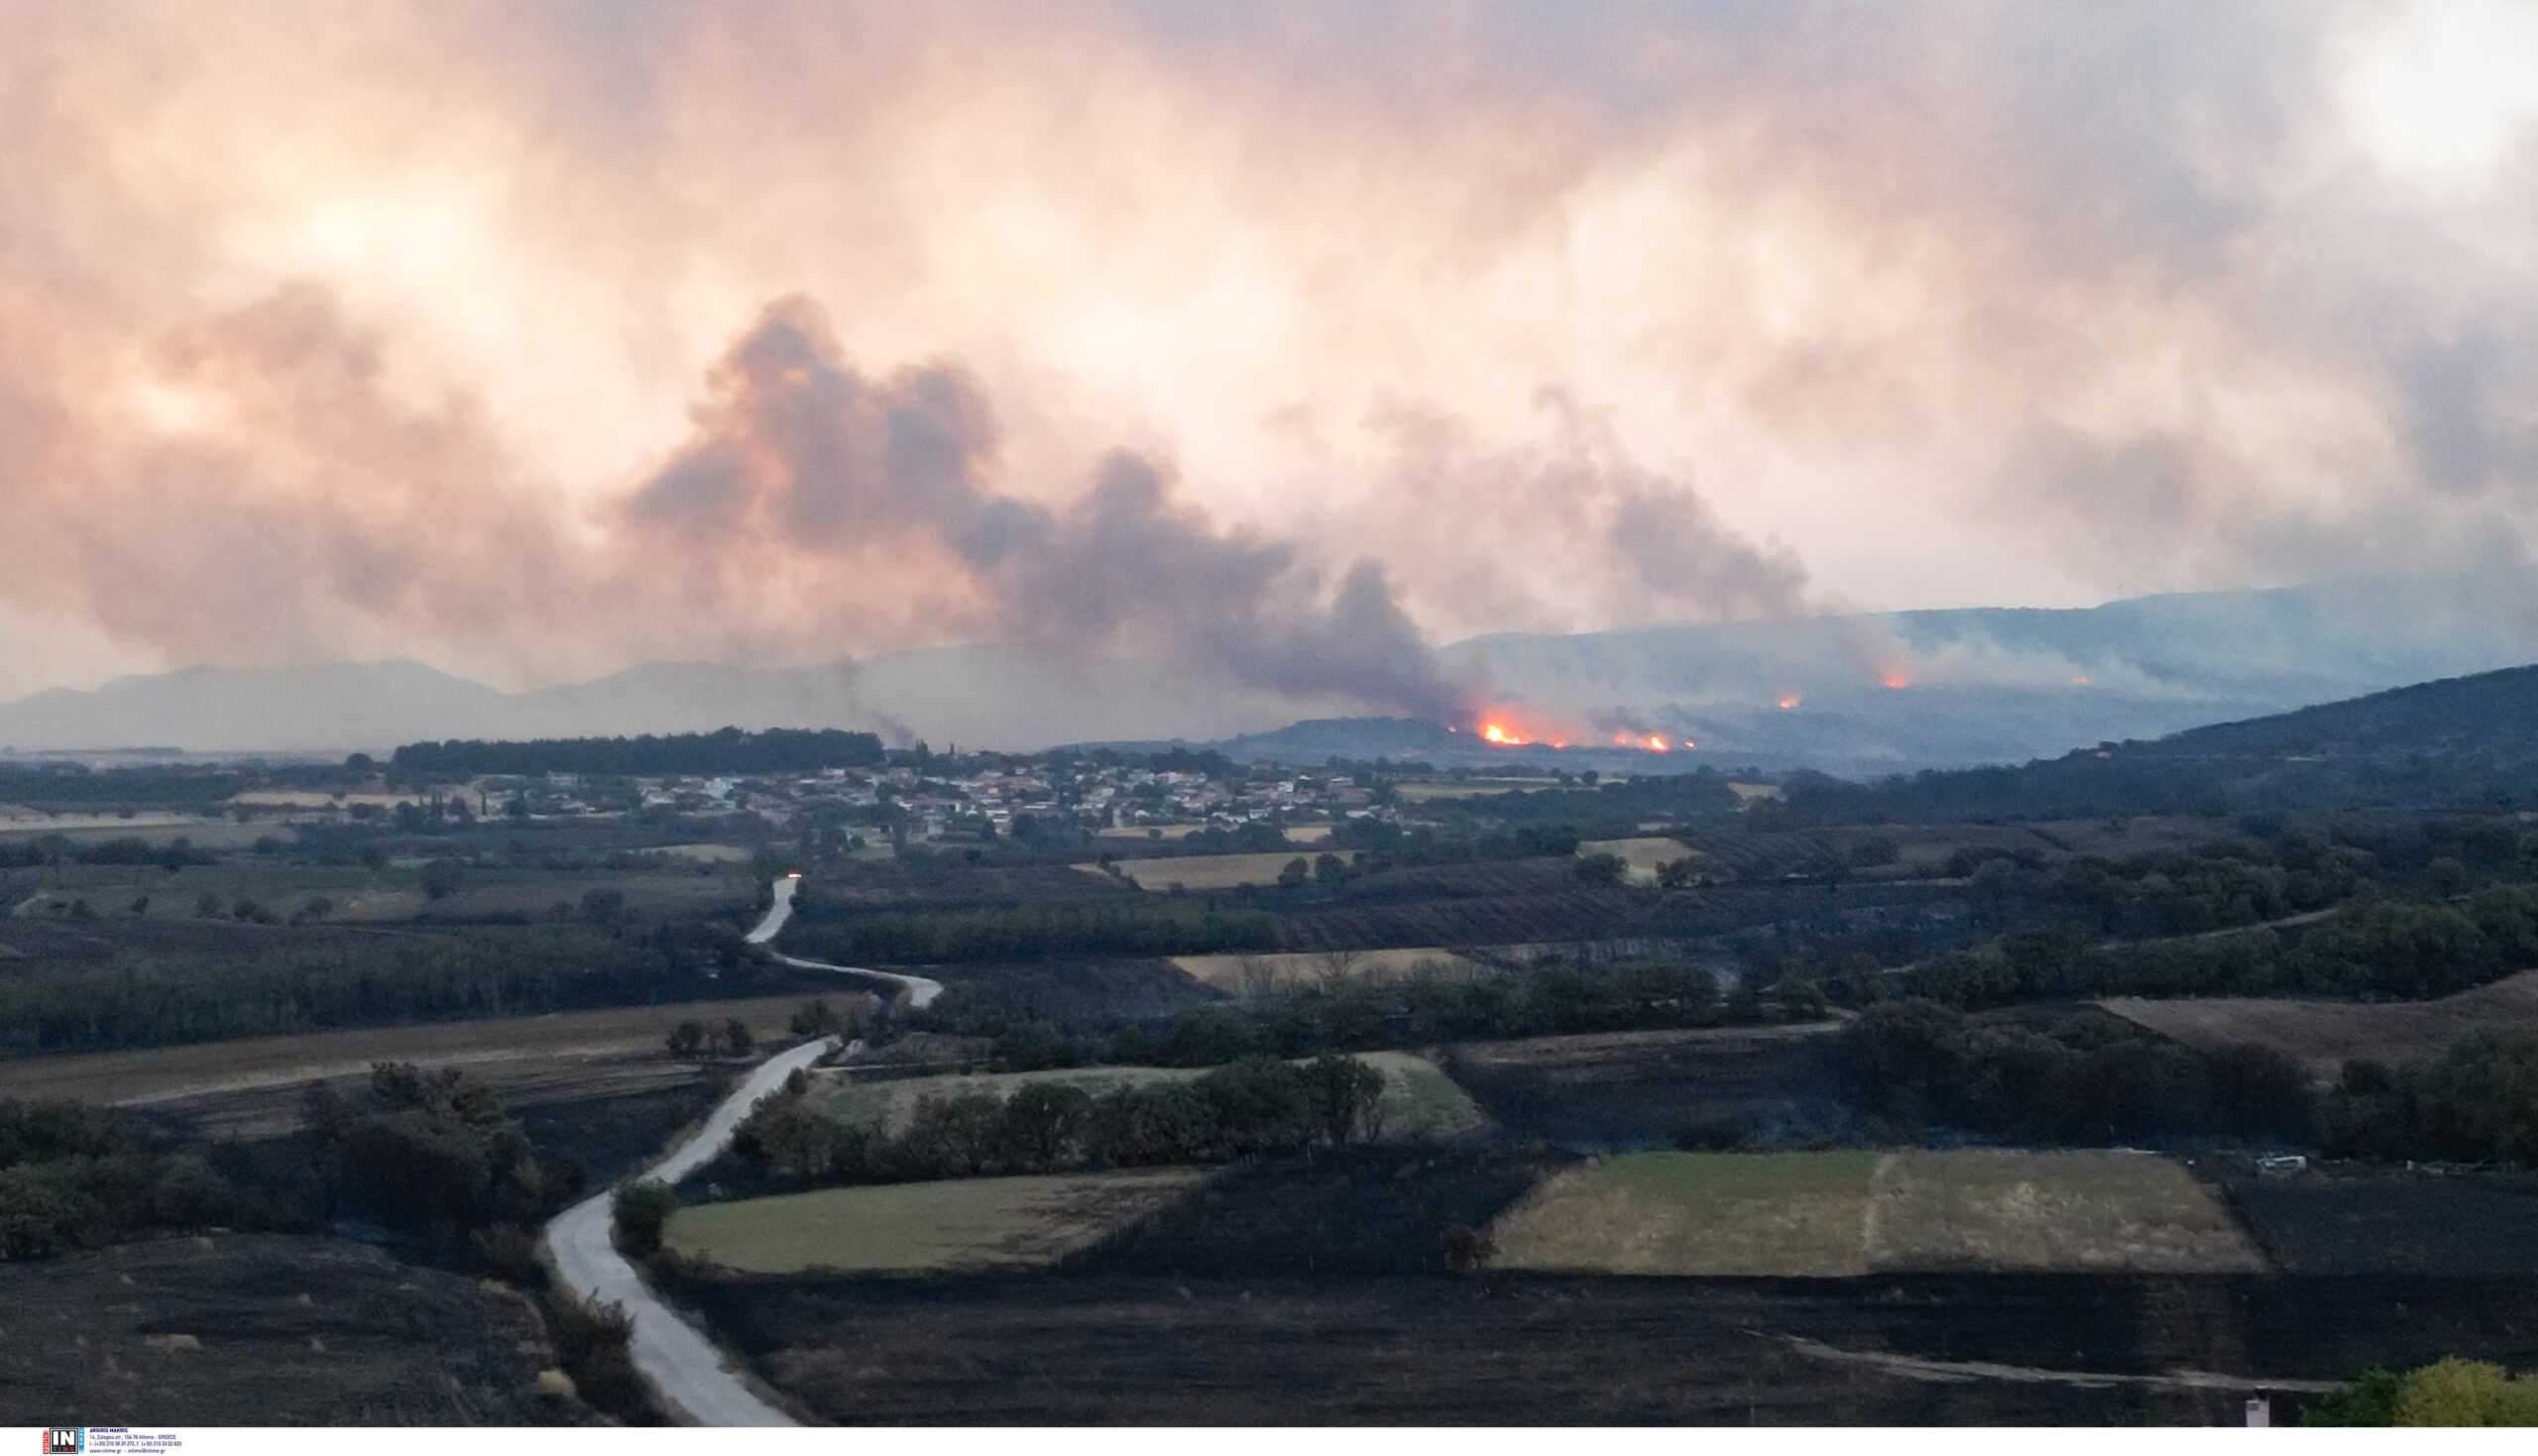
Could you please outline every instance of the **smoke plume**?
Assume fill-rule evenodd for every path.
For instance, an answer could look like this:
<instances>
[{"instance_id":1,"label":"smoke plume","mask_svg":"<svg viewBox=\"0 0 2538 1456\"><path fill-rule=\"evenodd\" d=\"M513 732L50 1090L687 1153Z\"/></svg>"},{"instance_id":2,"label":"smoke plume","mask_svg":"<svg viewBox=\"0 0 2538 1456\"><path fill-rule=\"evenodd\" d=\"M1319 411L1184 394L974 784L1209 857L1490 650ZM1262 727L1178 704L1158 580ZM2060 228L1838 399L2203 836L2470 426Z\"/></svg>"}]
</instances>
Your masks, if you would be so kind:
<instances>
[{"instance_id":1,"label":"smoke plume","mask_svg":"<svg viewBox=\"0 0 2538 1456\"><path fill-rule=\"evenodd\" d=\"M979 387L954 364L932 364L874 381L850 366L818 305L799 296L773 302L713 370L709 399L696 411L697 434L626 502L624 516L636 529L663 533L657 555L684 563L693 591L747 591L771 562L833 564L841 571L881 559L927 563L928 595L993 636L1080 651L1120 651L1227 674L1238 682L1297 697L1329 694L1434 720L1457 717L1470 692L1446 680L1394 596L1381 563L1360 559L1333 585L1284 541L1212 528L1202 512L1174 501L1162 472L1134 452L1111 452L1081 496L1057 507L998 490L999 448L994 416Z\"/></svg>"}]
</instances>

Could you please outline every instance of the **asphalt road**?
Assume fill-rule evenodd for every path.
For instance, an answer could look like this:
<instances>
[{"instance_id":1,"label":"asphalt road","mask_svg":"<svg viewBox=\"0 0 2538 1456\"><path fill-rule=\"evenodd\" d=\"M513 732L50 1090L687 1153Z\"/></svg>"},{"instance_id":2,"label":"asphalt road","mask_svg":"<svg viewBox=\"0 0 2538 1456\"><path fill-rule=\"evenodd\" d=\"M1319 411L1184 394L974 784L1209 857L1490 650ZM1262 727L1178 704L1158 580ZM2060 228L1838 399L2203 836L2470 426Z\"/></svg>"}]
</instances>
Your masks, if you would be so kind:
<instances>
[{"instance_id":1,"label":"asphalt road","mask_svg":"<svg viewBox=\"0 0 2538 1456\"><path fill-rule=\"evenodd\" d=\"M843 966L771 952L779 961L798 968L827 971L896 983L905 989L907 1005L912 1009L923 1009L942 993L942 983L929 978L884 971ZM762 922L745 938L749 943L761 945L771 941L789 918L798 881L789 877L773 881L774 900Z\"/></svg>"},{"instance_id":2,"label":"asphalt road","mask_svg":"<svg viewBox=\"0 0 2538 1456\"><path fill-rule=\"evenodd\" d=\"M581 1297L620 1303L633 1315L632 1360L672 1413L706 1426L787 1426L796 1422L752 1393L726 1365L723 1353L661 1303L612 1243L612 1190L605 1190L565 1210L548 1224L544 1237L563 1285ZM836 1045L833 1039L808 1043L775 1056L752 1070L693 1136L641 1176L672 1185L709 1162L728 1145L738 1127L758 1101L778 1089L793 1070L806 1067ZM795 966L874 976L905 984L911 1006L923 1007L942 991L937 981L778 956ZM774 902L760 924L746 939L754 945L770 941L789 916L795 881L776 880Z\"/></svg>"}]
</instances>

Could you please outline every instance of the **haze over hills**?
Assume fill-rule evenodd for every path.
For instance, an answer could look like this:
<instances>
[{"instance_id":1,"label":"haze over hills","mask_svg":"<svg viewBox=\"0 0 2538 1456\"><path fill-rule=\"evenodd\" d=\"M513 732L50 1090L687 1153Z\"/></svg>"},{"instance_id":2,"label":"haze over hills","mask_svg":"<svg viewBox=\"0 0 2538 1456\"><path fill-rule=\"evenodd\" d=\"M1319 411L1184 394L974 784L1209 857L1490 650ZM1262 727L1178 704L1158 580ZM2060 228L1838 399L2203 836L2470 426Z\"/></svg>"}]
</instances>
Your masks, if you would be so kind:
<instances>
[{"instance_id":1,"label":"haze over hills","mask_svg":"<svg viewBox=\"0 0 2538 1456\"><path fill-rule=\"evenodd\" d=\"M1453 642L1436 654L1447 675L1490 684L1479 715L1528 739L1603 744L1656 732L1732 760L1856 774L2033 758L2104 739L2139 738L2520 663L2538 655L2525 580L2384 579L2270 591L2156 596L2074 610L1973 609L1664 626L1563 636L1500 634ZM0 707L0 743L24 750L170 744L197 751L372 751L418 738L694 731L724 727L869 728L890 737L1019 748L1097 740L1234 740L1267 750L1264 732L1299 720L1347 720L1364 710L1342 700L1288 697L1149 664L1009 645L931 649L801 668L650 663L593 681L509 693L408 660L255 669L196 668L119 679L91 692L52 690ZM1351 730L1325 722L1310 732L1321 752L1404 752L1403 728ZM1474 722L1457 736L1421 730L1422 740L1473 746Z\"/></svg>"}]
</instances>

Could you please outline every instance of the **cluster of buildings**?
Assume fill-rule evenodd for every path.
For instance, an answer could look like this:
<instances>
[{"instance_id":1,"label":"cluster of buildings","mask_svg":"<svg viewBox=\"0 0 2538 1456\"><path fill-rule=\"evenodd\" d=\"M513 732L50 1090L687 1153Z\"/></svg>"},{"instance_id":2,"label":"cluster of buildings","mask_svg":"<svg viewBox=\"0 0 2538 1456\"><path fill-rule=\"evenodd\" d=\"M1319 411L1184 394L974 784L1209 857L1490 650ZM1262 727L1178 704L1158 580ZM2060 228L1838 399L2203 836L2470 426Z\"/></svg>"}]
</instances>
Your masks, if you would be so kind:
<instances>
[{"instance_id":1,"label":"cluster of buildings","mask_svg":"<svg viewBox=\"0 0 2538 1456\"><path fill-rule=\"evenodd\" d=\"M524 812L543 818L622 812L754 813L783 830L824 829L906 841L1182 827L1236 829L1249 822L1306 823L1389 815L1376 793L1347 774L1261 767L1216 774L1056 760L1004 760L969 771L917 767L834 768L806 774L687 776L596 781L569 774L483 781L476 787L485 812L501 814L517 795Z\"/></svg>"}]
</instances>

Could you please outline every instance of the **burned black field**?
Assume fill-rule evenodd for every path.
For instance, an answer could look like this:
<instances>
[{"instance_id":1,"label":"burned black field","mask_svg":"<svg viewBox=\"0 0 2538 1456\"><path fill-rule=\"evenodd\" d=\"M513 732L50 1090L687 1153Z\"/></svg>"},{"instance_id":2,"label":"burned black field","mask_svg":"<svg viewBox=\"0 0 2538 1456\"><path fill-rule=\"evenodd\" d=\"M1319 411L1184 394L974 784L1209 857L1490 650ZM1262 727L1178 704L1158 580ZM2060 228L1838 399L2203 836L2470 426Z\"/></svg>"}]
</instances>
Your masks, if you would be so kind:
<instances>
[{"instance_id":1,"label":"burned black field","mask_svg":"<svg viewBox=\"0 0 2538 1456\"><path fill-rule=\"evenodd\" d=\"M2275 1267L2289 1273L2467 1279L2538 1280L2538 1183L2524 1177L2437 1176L2391 1170L2367 1174L2313 1174L2290 1177L2236 1176L2223 1185L2228 1201Z\"/></svg>"},{"instance_id":2,"label":"burned black field","mask_svg":"<svg viewBox=\"0 0 2538 1456\"><path fill-rule=\"evenodd\" d=\"M1465 1045L1444 1054L1449 1072L1508 1134L1576 1147L1662 1146L1688 1135L1788 1144L1853 1138L1861 1117L1843 1098L1828 1048L1830 1028L1801 1026L1605 1034Z\"/></svg>"},{"instance_id":3,"label":"burned black field","mask_svg":"<svg viewBox=\"0 0 2538 1456\"><path fill-rule=\"evenodd\" d=\"M135 1425L546 1424L587 1422L590 1413L576 1400L536 1394L538 1372L554 1364L541 1318L525 1297L499 1285L399 1262L376 1248L340 1239L275 1235L217 1234L144 1241L51 1260L0 1265L0 1308L6 1308L6 1357L0 1364L0 1418L17 1425L97 1421Z\"/></svg>"},{"instance_id":4,"label":"burned black field","mask_svg":"<svg viewBox=\"0 0 2538 1456\"><path fill-rule=\"evenodd\" d=\"M2443 1281L2358 1278L1923 1277L1853 1280L1669 1280L1555 1278L1169 1279L1092 1275L1037 1279L743 1281L691 1297L761 1373L839 1423L1209 1423L2237 1424L2246 1387L2176 1374L2331 1382L2368 1364L2415 1365L2465 1347L2524 1365L2538 1355L2538 1286L2526 1281ZM2277 1419L2295 1417L2300 1394L2276 1394Z\"/></svg>"}]
</instances>

